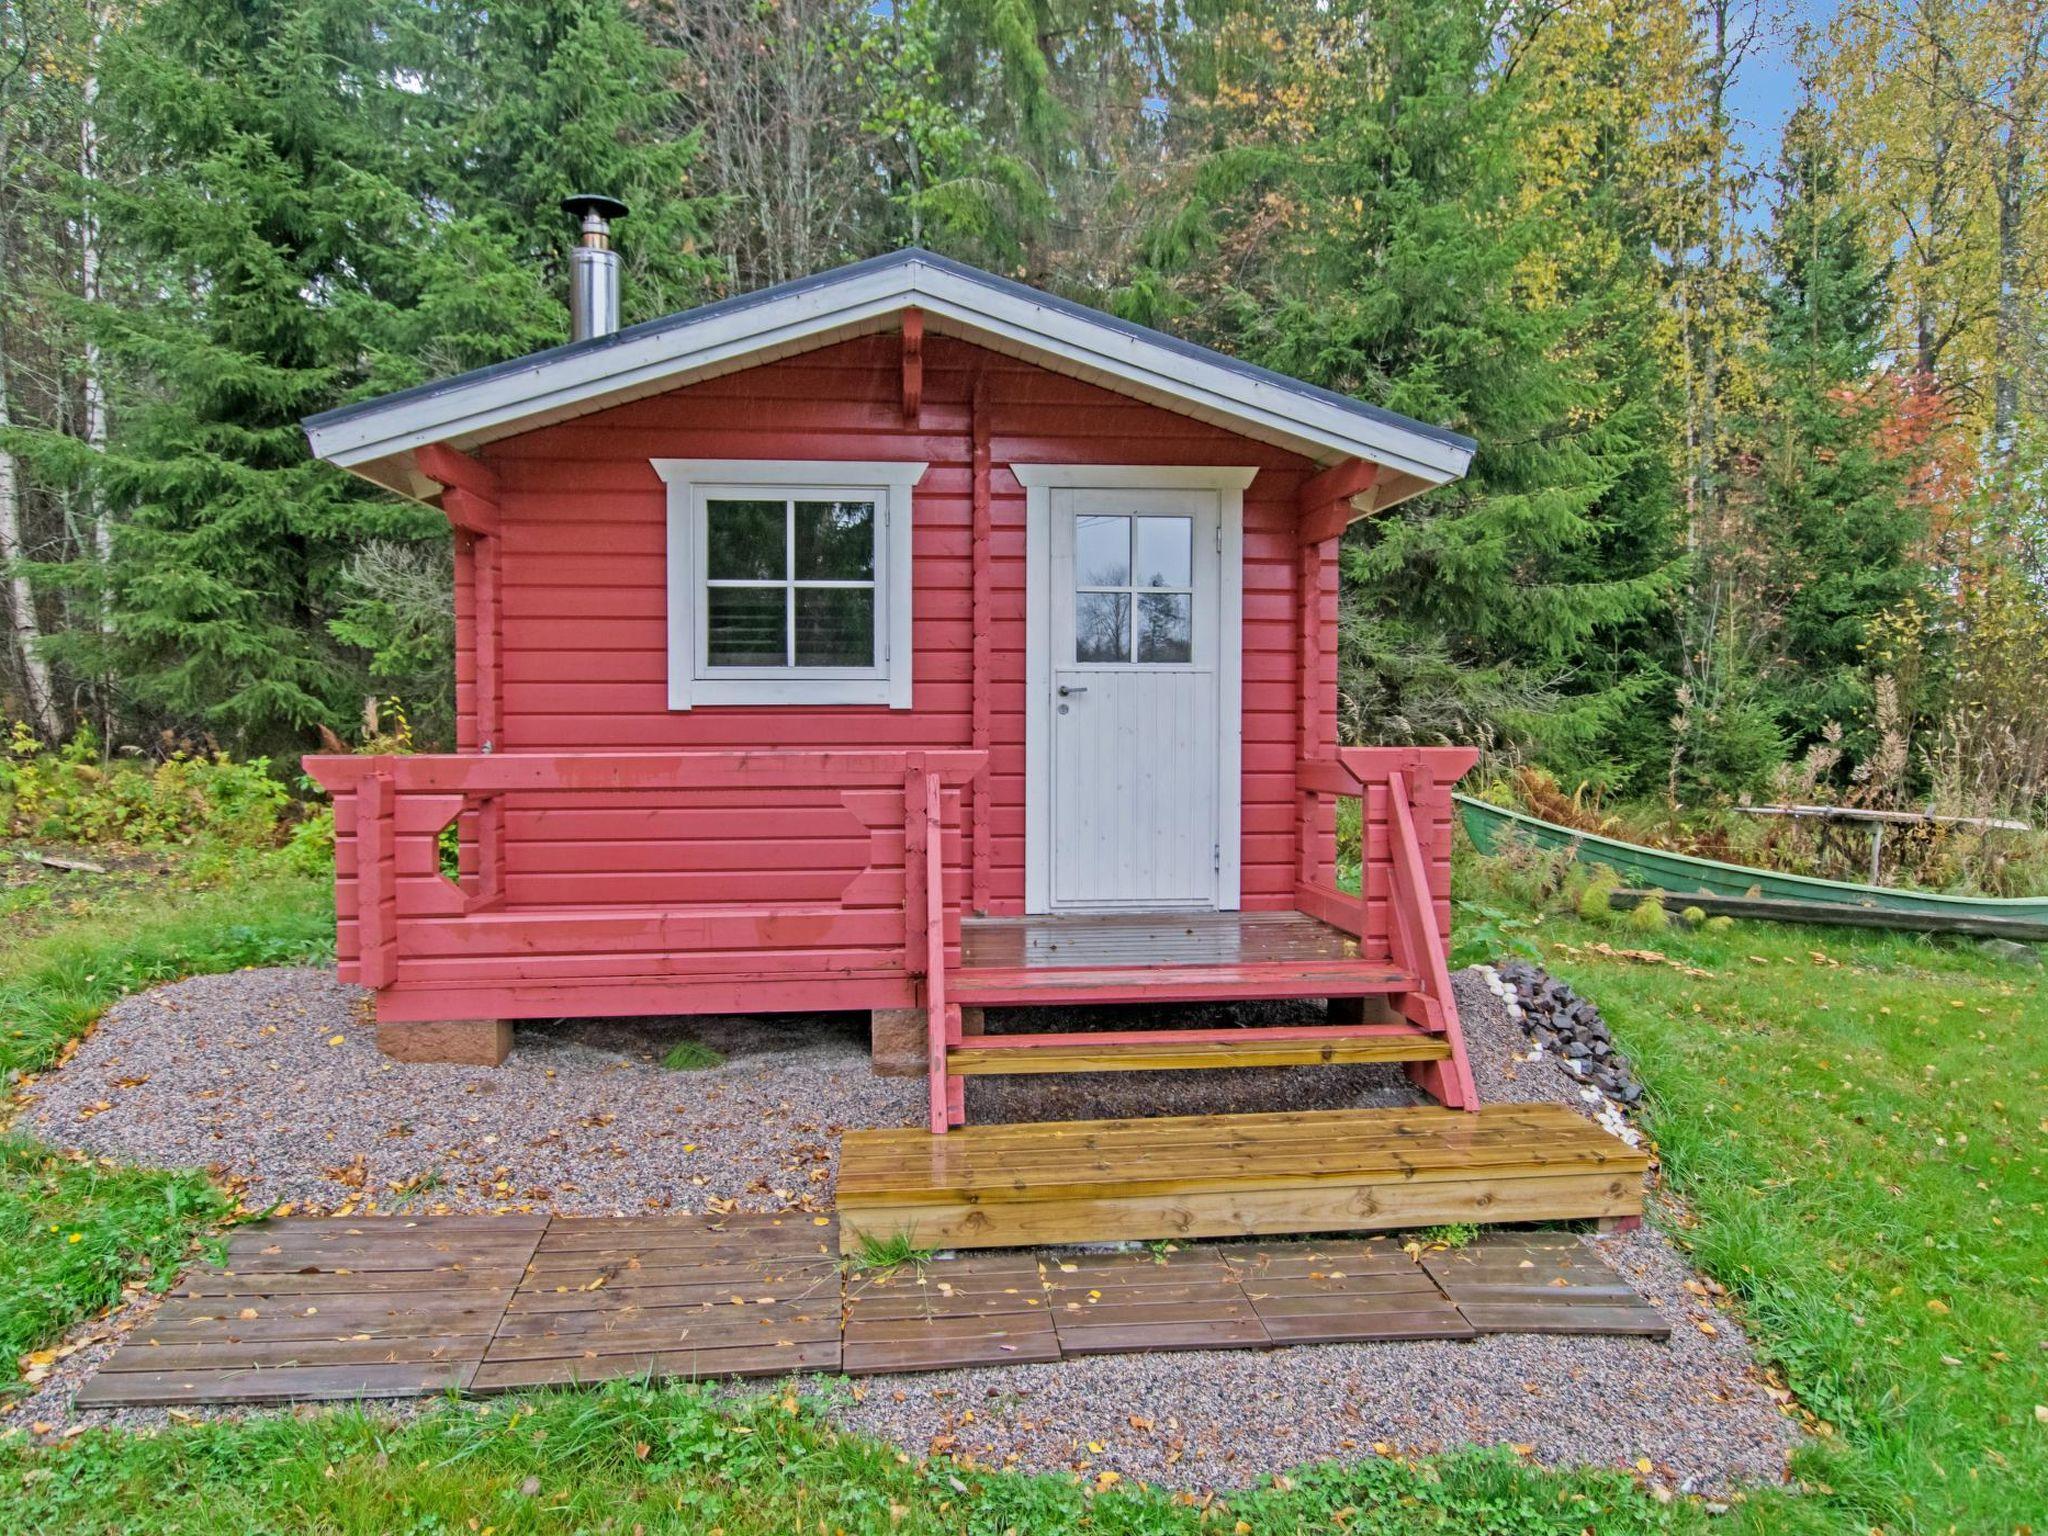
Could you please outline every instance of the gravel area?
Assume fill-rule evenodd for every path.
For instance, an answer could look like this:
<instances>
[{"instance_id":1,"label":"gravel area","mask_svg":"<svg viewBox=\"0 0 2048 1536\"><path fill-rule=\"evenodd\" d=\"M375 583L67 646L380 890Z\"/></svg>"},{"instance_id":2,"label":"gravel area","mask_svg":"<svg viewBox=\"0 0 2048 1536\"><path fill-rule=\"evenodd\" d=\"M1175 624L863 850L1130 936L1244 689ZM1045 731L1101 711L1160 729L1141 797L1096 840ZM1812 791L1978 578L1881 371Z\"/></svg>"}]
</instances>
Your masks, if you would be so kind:
<instances>
[{"instance_id":1,"label":"gravel area","mask_svg":"<svg viewBox=\"0 0 2048 1536\"><path fill-rule=\"evenodd\" d=\"M1674 1325L1670 1343L1618 1338L1495 1335L1464 1343L1442 1341L1298 1346L1281 1349L1081 1357L1050 1364L867 1379L833 1413L839 1422L904 1445L1046 1470L1115 1471L1126 1477L1202 1491L1239 1487L1301 1462L1378 1454L1427 1454L1464 1445L1516 1444L1546 1465L1652 1466L1648 1478L1680 1493L1723 1494L1741 1483L1779 1481L1797 1434L1755 1380L1748 1345L1735 1321L1717 1310L1667 1238L1648 1226L1635 1233L1591 1241Z\"/></svg>"},{"instance_id":2,"label":"gravel area","mask_svg":"<svg viewBox=\"0 0 2048 1536\"><path fill-rule=\"evenodd\" d=\"M318 969L249 970L166 986L117 1004L63 1067L31 1084L23 1127L51 1143L151 1165L208 1167L252 1204L289 1203L298 1211L537 1209L573 1213L830 1207L838 1136L843 1127L920 1123L924 1084L868 1073L864 1015L522 1024L510 1059L497 1069L392 1063L376 1053L364 994ZM1597 1245L1673 1322L1672 1342L1509 1335L1479 1340L1118 1356L867 1381L832 1391L834 1419L905 1446L1042 1469L1106 1470L1188 1489L1228 1488L1315 1458L1511 1442L1546 1464L1652 1465L1655 1480L1678 1490L1719 1493L1742 1481L1779 1478L1796 1433L1756 1377L1745 1337L1662 1233L1648 1228ZM1414 1103L1399 1069L1365 1068L975 1080L969 1086L972 1121ZM1551 1059L1526 1060L1527 1040L1477 973L1453 978L1482 1100L1590 1104ZM78 1331L47 1381L7 1419L57 1432L77 1423L162 1424L161 1410L72 1413L69 1397L152 1301L142 1298ZM694 1073L662 1069L660 1055L686 1037L726 1054L726 1065Z\"/></svg>"}]
</instances>

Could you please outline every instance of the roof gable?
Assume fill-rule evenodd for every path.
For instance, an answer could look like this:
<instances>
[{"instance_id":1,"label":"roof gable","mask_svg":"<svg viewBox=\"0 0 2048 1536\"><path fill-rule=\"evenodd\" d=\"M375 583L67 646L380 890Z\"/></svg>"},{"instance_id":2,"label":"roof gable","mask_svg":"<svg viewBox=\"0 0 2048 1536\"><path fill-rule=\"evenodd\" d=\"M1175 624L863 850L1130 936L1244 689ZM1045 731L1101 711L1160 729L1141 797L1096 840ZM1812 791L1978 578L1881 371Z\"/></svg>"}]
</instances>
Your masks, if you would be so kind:
<instances>
[{"instance_id":1,"label":"roof gable","mask_svg":"<svg viewBox=\"0 0 2048 1536\"><path fill-rule=\"evenodd\" d=\"M465 449L849 338L892 329L907 308L923 311L927 333L950 335L1303 454L1322 464L1362 457L1387 466L1416 490L1458 478L1470 462L1474 441L922 250L909 249L309 417L304 424L314 454L405 494L434 495L440 488L413 465L416 450L439 442Z\"/></svg>"}]
</instances>

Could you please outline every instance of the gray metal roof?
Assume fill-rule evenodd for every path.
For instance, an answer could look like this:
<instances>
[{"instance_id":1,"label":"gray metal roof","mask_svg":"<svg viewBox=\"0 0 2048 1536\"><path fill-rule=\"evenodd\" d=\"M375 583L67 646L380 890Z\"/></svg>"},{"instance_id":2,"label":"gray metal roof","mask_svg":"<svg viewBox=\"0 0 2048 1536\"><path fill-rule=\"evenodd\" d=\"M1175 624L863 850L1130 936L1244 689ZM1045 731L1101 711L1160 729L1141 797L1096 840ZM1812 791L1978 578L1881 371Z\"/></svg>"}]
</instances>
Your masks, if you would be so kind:
<instances>
[{"instance_id":1,"label":"gray metal roof","mask_svg":"<svg viewBox=\"0 0 2048 1536\"><path fill-rule=\"evenodd\" d=\"M1469 455L1477 446L1473 438L1302 381L919 248L911 247L625 328L605 336L559 346L308 416L302 424L311 433L372 415L414 405L498 379L577 360L593 359L606 351L624 347L892 269L922 265L1018 299L1053 308L1073 318L1173 352L1189 359L1348 413L1365 421L1419 436Z\"/></svg>"}]
</instances>

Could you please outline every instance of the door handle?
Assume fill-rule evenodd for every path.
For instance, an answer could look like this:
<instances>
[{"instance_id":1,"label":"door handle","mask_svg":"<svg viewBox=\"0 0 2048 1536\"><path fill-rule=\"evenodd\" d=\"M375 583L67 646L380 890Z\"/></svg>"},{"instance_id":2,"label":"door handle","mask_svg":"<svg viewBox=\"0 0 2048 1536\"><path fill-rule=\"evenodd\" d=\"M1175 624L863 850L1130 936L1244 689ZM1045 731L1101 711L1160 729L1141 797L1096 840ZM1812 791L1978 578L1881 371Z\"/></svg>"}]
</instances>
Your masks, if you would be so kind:
<instances>
[{"instance_id":1,"label":"door handle","mask_svg":"<svg viewBox=\"0 0 2048 1536\"><path fill-rule=\"evenodd\" d=\"M1059 696L1064 697L1085 694L1088 690L1086 686L1079 686L1059 685L1058 690Z\"/></svg>"}]
</instances>

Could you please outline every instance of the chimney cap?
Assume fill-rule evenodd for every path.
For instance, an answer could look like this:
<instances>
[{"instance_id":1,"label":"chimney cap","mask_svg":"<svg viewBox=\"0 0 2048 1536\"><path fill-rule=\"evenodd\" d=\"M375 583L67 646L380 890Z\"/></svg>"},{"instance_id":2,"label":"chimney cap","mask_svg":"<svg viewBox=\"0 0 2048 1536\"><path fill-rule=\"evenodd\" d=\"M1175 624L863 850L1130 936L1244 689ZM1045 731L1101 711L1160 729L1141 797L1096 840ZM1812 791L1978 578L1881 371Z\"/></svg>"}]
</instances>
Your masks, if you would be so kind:
<instances>
[{"instance_id":1,"label":"chimney cap","mask_svg":"<svg viewBox=\"0 0 2048 1536\"><path fill-rule=\"evenodd\" d=\"M559 205L563 211L581 218L591 215L607 220L624 217L628 211L627 206L617 199L599 194L577 193L564 198Z\"/></svg>"}]
</instances>

